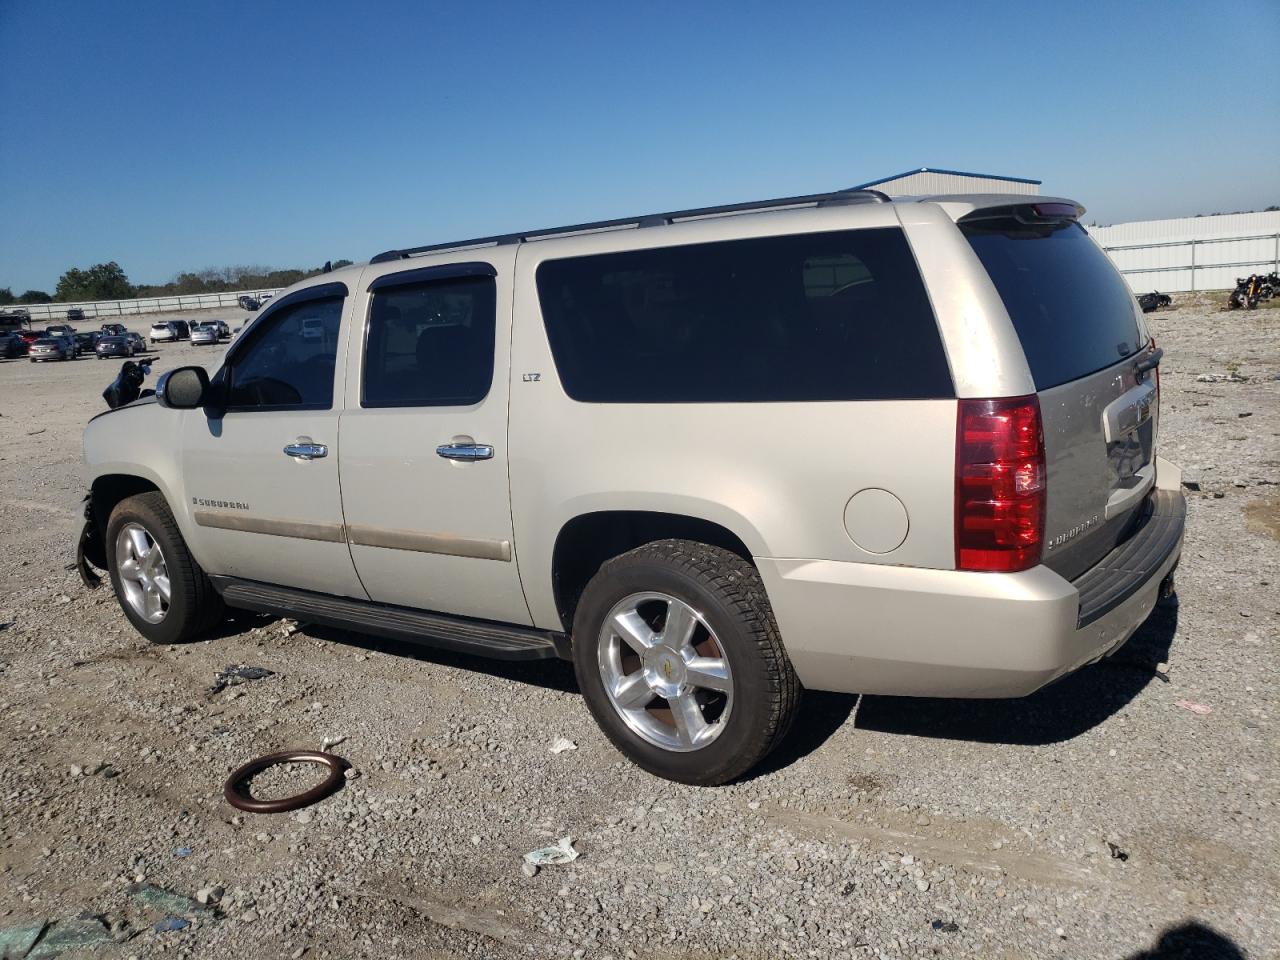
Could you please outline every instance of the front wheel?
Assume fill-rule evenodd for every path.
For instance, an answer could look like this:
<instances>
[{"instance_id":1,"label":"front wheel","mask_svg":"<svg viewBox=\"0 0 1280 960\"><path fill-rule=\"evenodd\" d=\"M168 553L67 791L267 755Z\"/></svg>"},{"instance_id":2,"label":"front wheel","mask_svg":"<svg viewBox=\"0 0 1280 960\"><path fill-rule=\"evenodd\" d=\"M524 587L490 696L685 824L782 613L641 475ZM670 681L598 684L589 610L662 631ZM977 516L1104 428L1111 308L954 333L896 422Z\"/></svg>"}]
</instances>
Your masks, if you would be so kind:
<instances>
[{"instance_id":1,"label":"front wheel","mask_svg":"<svg viewBox=\"0 0 1280 960\"><path fill-rule=\"evenodd\" d=\"M755 766L783 739L794 717L802 689L783 647L764 588L753 565L727 550L691 541L668 540L646 544L605 563L586 588L576 611L573 635L574 663L579 685L594 718L617 748L639 766L663 778L696 785L718 785L734 779Z\"/></svg>"},{"instance_id":2,"label":"front wheel","mask_svg":"<svg viewBox=\"0 0 1280 960\"><path fill-rule=\"evenodd\" d=\"M107 527L108 566L113 586L124 613L138 631L151 642L161 644L177 643L196 639L222 617L223 604L208 578L190 554L165 500L159 492L153 491L126 498L112 511Z\"/></svg>"}]
</instances>

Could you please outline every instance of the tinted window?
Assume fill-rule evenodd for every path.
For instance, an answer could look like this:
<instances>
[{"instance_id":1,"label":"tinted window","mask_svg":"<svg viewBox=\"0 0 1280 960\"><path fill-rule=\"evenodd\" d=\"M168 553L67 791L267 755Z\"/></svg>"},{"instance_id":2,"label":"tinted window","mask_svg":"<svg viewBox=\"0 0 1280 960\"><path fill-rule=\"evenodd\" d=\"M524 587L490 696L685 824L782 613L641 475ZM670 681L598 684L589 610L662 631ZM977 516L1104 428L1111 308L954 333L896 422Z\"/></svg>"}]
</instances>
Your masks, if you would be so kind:
<instances>
[{"instance_id":1,"label":"tinted window","mask_svg":"<svg viewBox=\"0 0 1280 960\"><path fill-rule=\"evenodd\" d=\"M537 281L543 315L560 378L571 398L591 402L759 402L951 397L954 391L937 329L916 265L900 229L873 229L731 241L609 254L545 262L538 268Z\"/></svg>"},{"instance_id":2,"label":"tinted window","mask_svg":"<svg viewBox=\"0 0 1280 960\"><path fill-rule=\"evenodd\" d=\"M230 370L229 408L241 410L271 408L329 409L332 405L336 351L343 297L307 301L285 308L265 318L263 328L253 330L253 340L238 353Z\"/></svg>"},{"instance_id":3,"label":"tinted window","mask_svg":"<svg viewBox=\"0 0 1280 960\"><path fill-rule=\"evenodd\" d=\"M1110 366L1139 350L1139 332L1130 289L1105 254L1089 239L1083 228L1074 222L1033 225L1002 218L961 224L970 244L991 277L1018 332L1037 390L1044 390Z\"/></svg>"},{"instance_id":4,"label":"tinted window","mask_svg":"<svg viewBox=\"0 0 1280 960\"><path fill-rule=\"evenodd\" d=\"M378 289L372 297L365 350L362 402L363 407L412 406L455 406L476 404L487 395L493 377L495 334L495 281L485 277L419 283Z\"/></svg>"}]
</instances>

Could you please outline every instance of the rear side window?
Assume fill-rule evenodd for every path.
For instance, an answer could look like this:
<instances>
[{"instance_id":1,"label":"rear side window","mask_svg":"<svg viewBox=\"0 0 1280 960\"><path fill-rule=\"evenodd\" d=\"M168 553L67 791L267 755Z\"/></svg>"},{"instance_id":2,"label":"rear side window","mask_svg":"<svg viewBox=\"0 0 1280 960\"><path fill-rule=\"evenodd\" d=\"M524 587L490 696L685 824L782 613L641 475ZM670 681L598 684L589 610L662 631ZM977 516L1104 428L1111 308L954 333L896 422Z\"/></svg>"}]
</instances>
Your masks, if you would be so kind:
<instances>
[{"instance_id":1,"label":"rear side window","mask_svg":"<svg viewBox=\"0 0 1280 960\"><path fill-rule=\"evenodd\" d=\"M399 285L376 291L372 299L364 358L362 407L457 406L477 404L489 393L494 371L496 287L491 276Z\"/></svg>"},{"instance_id":2,"label":"rear side window","mask_svg":"<svg viewBox=\"0 0 1280 960\"><path fill-rule=\"evenodd\" d=\"M879 229L783 236L605 254L543 262L536 273L540 304L559 375L569 397L583 402L760 402L943 398L955 395L937 327L917 268L901 229Z\"/></svg>"},{"instance_id":3,"label":"rear side window","mask_svg":"<svg viewBox=\"0 0 1280 960\"><path fill-rule=\"evenodd\" d=\"M961 229L990 276L1016 328L1037 389L1044 390L1111 366L1139 350L1139 330L1130 289L1105 254L1090 240L1082 227L1074 222L1029 224L1010 218L962 222Z\"/></svg>"}]
</instances>

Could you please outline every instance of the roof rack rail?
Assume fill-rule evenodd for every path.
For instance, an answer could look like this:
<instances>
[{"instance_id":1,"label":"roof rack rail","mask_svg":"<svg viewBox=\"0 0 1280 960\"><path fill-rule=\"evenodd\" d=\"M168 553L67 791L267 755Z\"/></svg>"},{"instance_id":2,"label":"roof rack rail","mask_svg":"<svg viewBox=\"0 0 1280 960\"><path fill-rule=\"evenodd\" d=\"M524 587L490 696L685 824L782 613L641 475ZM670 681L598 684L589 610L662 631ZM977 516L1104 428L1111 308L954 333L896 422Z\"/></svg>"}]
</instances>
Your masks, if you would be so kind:
<instances>
[{"instance_id":1,"label":"roof rack rail","mask_svg":"<svg viewBox=\"0 0 1280 960\"><path fill-rule=\"evenodd\" d=\"M389 262L431 252L520 243L554 236L632 227L637 228L668 225L676 221L732 214L811 205L819 207L837 206L860 203L889 203L891 198L879 190L853 189L832 192L691 209L571 225L512 234L506 234L385 251L371 258L370 263Z\"/></svg>"}]
</instances>

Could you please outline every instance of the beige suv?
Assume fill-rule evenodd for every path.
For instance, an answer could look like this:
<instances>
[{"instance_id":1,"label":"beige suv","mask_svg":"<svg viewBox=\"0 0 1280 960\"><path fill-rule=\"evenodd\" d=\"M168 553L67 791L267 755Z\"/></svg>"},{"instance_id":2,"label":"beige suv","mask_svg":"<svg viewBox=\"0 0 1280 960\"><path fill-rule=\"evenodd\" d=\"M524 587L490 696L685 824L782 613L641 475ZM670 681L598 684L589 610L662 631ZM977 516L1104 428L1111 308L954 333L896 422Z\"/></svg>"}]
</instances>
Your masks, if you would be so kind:
<instances>
[{"instance_id":1,"label":"beige suv","mask_svg":"<svg viewBox=\"0 0 1280 960\"><path fill-rule=\"evenodd\" d=\"M1177 468L1156 456L1159 351L1125 282L1076 221L1083 208L1069 201L1005 196L947 196L894 200L865 190L704 209L389 252L295 286L268 305L230 348L217 372L186 366L162 377L155 395L95 418L83 442L93 478L84 543L88 559L107 568L126 615L144 636L164 644L198 637L231 606L501 658L571 658L590 711L619 750L650 771L686 783L721 784L754 766L786 733L803 689L946 697L1018 697L1117 649L1148 616L1179 559L1185 512Z\"/></svg>"}]
</instances>

